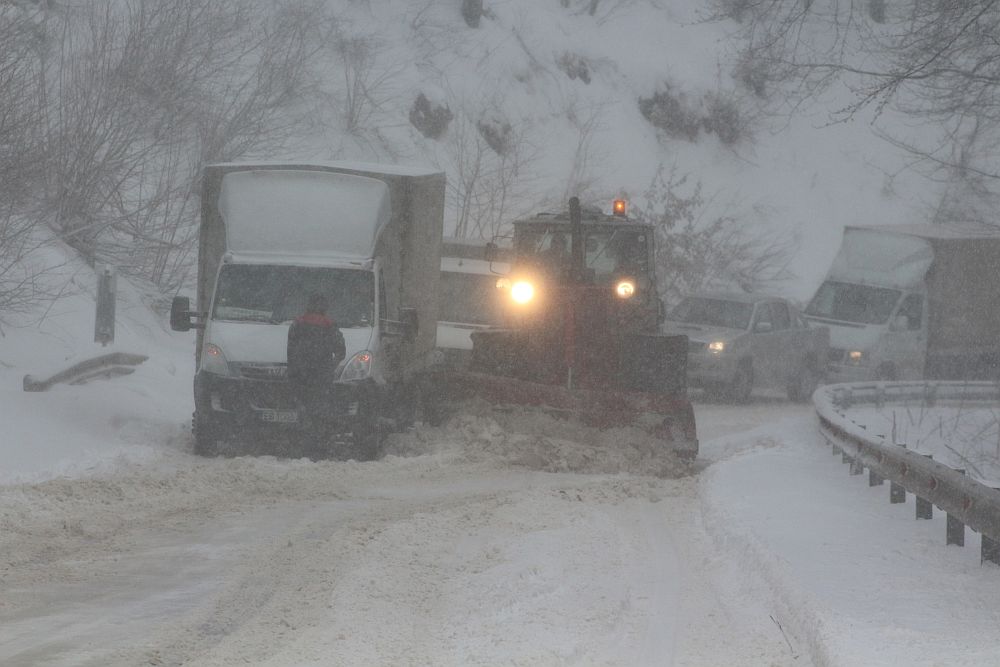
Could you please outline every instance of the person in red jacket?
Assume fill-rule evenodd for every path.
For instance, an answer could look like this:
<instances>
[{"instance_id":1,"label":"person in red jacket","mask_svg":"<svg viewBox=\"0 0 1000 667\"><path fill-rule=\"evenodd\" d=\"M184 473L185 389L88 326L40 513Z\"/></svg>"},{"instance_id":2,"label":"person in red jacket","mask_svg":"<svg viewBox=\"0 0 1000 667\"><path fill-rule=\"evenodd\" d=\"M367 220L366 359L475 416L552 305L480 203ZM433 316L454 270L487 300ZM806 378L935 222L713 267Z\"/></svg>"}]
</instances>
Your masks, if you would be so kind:
<instances>
[{"instance_id":1,"label":"person in red jacket","mask_svg":"<svg viewBox=\"0 0 1000 667\"><path fill-rule=\"evenodd\" d=\"M315 420L321 419L337 367L346 355L344 338L334 321L327 316L329 301L323 294L313 294L309 298L305 312L295 320L289 328L287 342L287 378L295 389L300 402Z\"/></svg>"}]
</instances>

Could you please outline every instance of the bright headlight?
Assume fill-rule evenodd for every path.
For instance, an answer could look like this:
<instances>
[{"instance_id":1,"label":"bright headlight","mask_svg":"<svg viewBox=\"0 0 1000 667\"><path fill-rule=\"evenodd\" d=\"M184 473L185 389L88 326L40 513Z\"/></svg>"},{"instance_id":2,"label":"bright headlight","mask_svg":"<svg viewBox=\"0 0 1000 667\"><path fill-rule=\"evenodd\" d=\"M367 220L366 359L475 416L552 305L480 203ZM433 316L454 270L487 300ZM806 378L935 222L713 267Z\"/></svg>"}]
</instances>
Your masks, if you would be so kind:
<instances>
[{"instance_id":1,"label":"bright headlight","mask_svg":"<svg viewBox=\"0 0 1000 667\"><path fill-rule=\"evenodd\" d=\"M531 301L534 296L534 287L530 282L523 280L514 282L511 286L511 297L516 303L525 304Z\"/></svg>"},{"instance_id":2,"label":"bright headlight","mask_svg":"<svg viewBox=\"0 0 1000 667\"><path fill-rule=\"evenodd\" d=\"M725 349L725 341L714 341L709 343L707 347L710 352L717 353L722 353Z\"/></svg>"},{"instance_id":3,"label":"bright headlight","mask_svg":"<svg viewBox=\"0 0 1000 667\"><path fill-rule=\"evenodd\" d=\"M201 358L201 369L206 372L213 373L219 375L229 375L229 369L228 362L221 348L215 344L209 343L205 345Z\"/></svg>"},{"instance_id":4,"label":"bright headlight","mask_svg":"<svg viewBox=\"0 0 1000 667\"><path fill-rule=\"evenodd\" d=\"M362 350L354 355L345 363L341 372L340 379L346 381L364 379L370 376L373 356L371 352L366 350Z\"/></svg>"},{"instance_id":5,"label":"bright headlight","mask_svg":"<svg viewBox=\"0 0 1000 667\"><path fill-rule=\"evenodd\" d=\"M853 364L860 364L864 357L863 351L857 350L852 350L848 352L848 360Z\"/></svg>"},{"instance_id":6,"label":"bright headlight","mask_svg":"<svg viewBox=\"0 0 1000 667\"><path fill-rule=\"evenodd\" d=\"M623 280L618 282L615 289L617 296L621 298L629 298L633 296L635 292L635 284L629 280Z\"/></svg>"}]
</instances>

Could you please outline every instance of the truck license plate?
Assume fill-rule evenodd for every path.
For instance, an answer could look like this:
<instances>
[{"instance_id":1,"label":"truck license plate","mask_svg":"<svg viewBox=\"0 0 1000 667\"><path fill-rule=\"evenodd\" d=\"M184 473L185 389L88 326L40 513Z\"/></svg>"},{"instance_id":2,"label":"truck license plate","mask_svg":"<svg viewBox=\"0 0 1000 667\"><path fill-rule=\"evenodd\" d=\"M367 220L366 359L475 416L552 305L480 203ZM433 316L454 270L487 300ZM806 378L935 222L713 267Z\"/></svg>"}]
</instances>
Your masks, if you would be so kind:
<instances>
[{"instance_id":1,"label":"truck license plate","mask_svg":"<svg viewBox=\"0 0 1000 667\"><path fill-rule=\"evenodd\" d=\"M261 412L262 420L266 422L283 423L294 423L298 421L298 415L296 410L284 410L266 409Z\"/></svg>"}]
</instances>

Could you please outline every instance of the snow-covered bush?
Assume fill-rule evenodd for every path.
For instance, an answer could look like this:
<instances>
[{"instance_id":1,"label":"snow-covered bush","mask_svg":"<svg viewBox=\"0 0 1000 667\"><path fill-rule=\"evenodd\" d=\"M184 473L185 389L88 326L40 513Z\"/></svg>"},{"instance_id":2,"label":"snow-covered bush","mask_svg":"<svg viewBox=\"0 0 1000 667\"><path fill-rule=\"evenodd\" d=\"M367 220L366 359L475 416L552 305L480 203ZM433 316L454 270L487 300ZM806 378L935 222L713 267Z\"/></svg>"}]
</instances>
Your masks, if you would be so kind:
<instances>
[{"instance_id":1,"label":"snow-covered bush","mask_svg":"<svg viewBox=\"0 0 1000 667\"><path fill-rule=\"evenodd\" d=\"M410 123L424 136L431 139L438 139L443 136L453 118L453 114L447 105L432 103L424 93L419 93L410 109L409 116Z\"/></svg>"},{"instance_id":2,"label":"snow-covered bush","mask_svg":"<svg viewBox=\"0 0 1000 667\"><path fill-rule=\"evenodd\" d=\"M668 136L695 141L701 128L702 123L697 103L691 101L689 96L669 83L664 83L661 89L648 98L640 98L638 102L640 113L655 127L664 131Z\"/></svg>"}]
</instances>

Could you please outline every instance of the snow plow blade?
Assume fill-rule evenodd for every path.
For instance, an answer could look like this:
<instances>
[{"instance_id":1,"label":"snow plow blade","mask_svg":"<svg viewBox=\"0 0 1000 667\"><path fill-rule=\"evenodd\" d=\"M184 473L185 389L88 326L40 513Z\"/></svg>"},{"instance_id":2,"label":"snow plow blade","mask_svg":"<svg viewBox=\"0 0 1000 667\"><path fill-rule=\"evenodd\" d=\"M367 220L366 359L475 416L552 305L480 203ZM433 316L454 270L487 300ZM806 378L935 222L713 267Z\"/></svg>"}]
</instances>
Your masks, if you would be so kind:
<instances>
[{"instance_id":1,"label":"snow plow blade","mask_svg":"<svg viewBox=\"0 0 1000 667\"><path fill-rule=\"evenodd\" d=\"M440 412L447 412L464 402L477 399L483 400L495 409L525 408L538 410L557 418L570 420L598 429L629 427L640 429L660 442L681 460L693 461L699 452L693 408L686 394L674 395L625 390L568 389L562 386L538 383L515 378L468 371L443 371L435 375L431 392Z\"/></svg>"}]
</instances>

